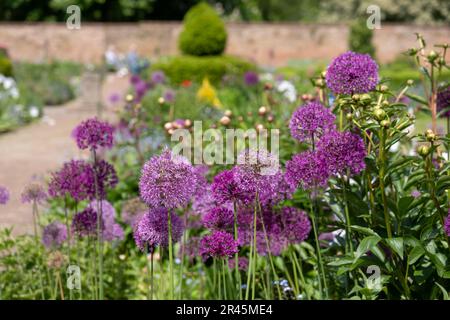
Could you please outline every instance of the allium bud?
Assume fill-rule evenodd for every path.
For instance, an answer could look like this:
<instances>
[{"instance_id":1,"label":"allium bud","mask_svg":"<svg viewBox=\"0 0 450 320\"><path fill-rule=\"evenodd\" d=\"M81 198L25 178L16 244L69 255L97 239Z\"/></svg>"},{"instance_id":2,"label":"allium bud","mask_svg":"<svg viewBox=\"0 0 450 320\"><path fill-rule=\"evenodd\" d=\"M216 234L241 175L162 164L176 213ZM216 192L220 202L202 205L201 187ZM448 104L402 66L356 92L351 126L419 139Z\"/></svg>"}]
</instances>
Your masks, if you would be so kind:
<instances>
[{"instance_id":1,"label":"allium bud","mask_svg":"<svg viewBox=\"0 0 450 320\"><path fill-rule=\"evenodd\" d=\"M158 99L158 103L161 105L162 105L166 102L165 101L164 97L159 97Z\"/></svg>"},{"instance_id":2,"label":"allium bud","mask_svg":"<svg viewBox=\"0 0 450 320\"><path fill-rule=\"evenodd\" d=\"M408 86L412 86L414 83L415 82L411 79L409 79L408 81L407 79L407 84Z\"/></svg>"},{"instance_id":3,"label":"allium bud","mask_svg":"<svg viewBox=\"0 0 450 320\"><path fill-rule=\"evenodd\" d=\"M126 97L126 102L132 102L134 99L133 95L131 94L127 94Z\"/></svg>"},{"instance_id":4,"label":"allium bud","mask_svg":"<svg viewBox=\"0 0 450 320\"><path fill-rule=\"evenodd\" d=\"M346 115L346 119L350 121L354 118L353 117L352 113L347 113Z\"/></svg>"},{"instance_id":5,"label":"allium bud","mask_svg":"<svg viewBox=\"0 0 450 320\"><path fill-rule=\"evenodd\" d=\"M356 101L360 100L360 95L358 94L354 94L352 97L352 99Z\"/></svg>"},{"instance_id":6,"label":"allium bud","mask_svg":"<svg viewBox=\"0 0 450 320\"><path fill-rule=\"evenodd\" d=\"M389 89L390 88L386 85L381 85L380 87L380 91L383 92L387 92Z\"/></svg>"},{"instance_id":7,"label":"allium bud","mask_svg":"<svg viewBox=\"0 0 450 320\"><path fill-rule=\"evenodd\" d=\"M382 109L380 108L375 108L373 112L374 117L379 121L383 120L386 116L386 112Z\"/></svg>"},{"instance_id":8,"label":"allium bud","mask_svg":"<svg viewBox=\"0 0 450 320\"><path fill-rule=\"evenodd\" d=\"M427 57L430 62L433 62L438 56L438 55L433 49L428 55L428 57Z\"/></svg>"},{"instance_id":9,"label":"allium bud","mask_svg":"<svg viewBox=\"0 0 450 320\"><path fill-rule=\"evenodd\" d=\"M265 115L267 111L267 108L265 106L261 106L258 111L258 114L261 116Z\"/></svg>"},{"instance_id":10,"label":"allium bud","mask_svg":"<svg viewBox=\"0 0 450 320\"><path fill-rule=\"evenodd\" d=\"M164 128L165 130L169 130L172 129L172 123L170 122L168 122L164 124Z\"/></svg>"},{"instance_id":11,"label":"allium bud","mask_svg":"<svg viewBox=\"0 0 450 320\"><path fill-rule=\"evenodd\" d=\"M223 116L220 120L220 122L221 124L227 126L225 125L229 125L231 121L230 118L226 117L228 116Z\"/></svg>"},{"instance_id":12,"label":"allium bud","mask_svg":"<svg viewBox=\"0 0 450 320\"><path fill-rule=\"evenodd\" d=\"M391 122L387 119L383 120L380 122L380 124L381 126L386 128L389 127L390 123Z\"/></svg>"},{"instance_id":13,"label":"allium bud","mask_svg":"<svg viewBox=\"0 0 450 320\"><path fill-rule=\"evenodd\" d=\"M420 145L417 150L420 156L421 155L423 157L427 156L429 154L430 150L428 146L424 145Z\"/></svg>"},{"instance_id":14,"label":"allium bud","mask_svg":"<svg viewBox=\"0 0 450 320\"><path fill-rule=\"evenodd\" d=\"M230 117L232 116L232 111L230 110L226 110L224 113L225 116Z\"/></svg>"}]
</instances>

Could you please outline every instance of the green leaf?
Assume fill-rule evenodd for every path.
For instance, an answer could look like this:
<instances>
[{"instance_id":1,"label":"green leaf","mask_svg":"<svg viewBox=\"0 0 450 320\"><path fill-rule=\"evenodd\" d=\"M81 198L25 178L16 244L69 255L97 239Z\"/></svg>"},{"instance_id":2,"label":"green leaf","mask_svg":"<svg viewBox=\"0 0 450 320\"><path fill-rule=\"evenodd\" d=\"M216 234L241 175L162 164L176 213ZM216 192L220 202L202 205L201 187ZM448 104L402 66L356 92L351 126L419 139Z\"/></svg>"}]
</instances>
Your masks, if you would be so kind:
<instances>
[{"instance_id":1,"label":"green leaf","mask_svg":"<svg viewBox=\"0 0 450 320\"><path fill-rule=\"evenodd\" d=\"M350 226L351 229L359 232L366 235L375 236L380 238L380 237L376 232L369 228L359 226L355 225Z\"/></svg>"},{"instance_id":2,"label":"green leaf","mask_svg":"<svg viewBox=\"0 0 450 320\"><path fill-rule=\"evenodd\" d=\"M376 246L381 239L379 236L367 236L369 237L365 237L360 243L355 253L355 261L360 257L371 249Z\"/></svg>"},{"instance_id":3,"label":"green leaf","mask_svg":"<svg viewBox=\"0 0 450 320\"><path fill-rule=\"evenodd\" d=\"M403 259L404 247L404 242L403 238L389 238L391 239L386 239L386 242L391 249L399 255L401 259Z\"/></svg>"},{"instance_id":4,"label":"green leaf","mask_svg":"<svg viewBox=\"0 0 450 320\"><path fill-rule=\"evenodd\" d=\"M422 97L421 96L409 93L404 94L413 100L420 103L424 105L428 105L428 102Z\"/></svg>"},{"instance_id":5,"label":"green leaf","mask_svg":"<svg viewBox=\"0 0 450 320\"><path fill-rule=\"evenodd\" d=\"M445 288L438 283L436 281L435 283L440 289L443 295L443 299L446 300L450 300L449 295L449 294Z\"/></svg>"},{"instance_id":6,"label":"green leaf","mask_svg":"<svg viewBox=\"0 0 450 320\"><path fill-rule=\"evenodd\" d=\"M398 212L400 216L403 216L407 214L409 210L410 206L410 205L414 199L412 196L407 196L399 199L397 207L398 207Z\"/></svg>"},{"instance_id":7,"label":"green leaf","mask_svg":"<svg viewBox=\"0 0 450 320\"><path fill-rule=\"evenodd\" d=\"M424 255L425 251L423 247L421 246L415 246L411 251L408 257L408 264L411 265L415 263L418 259Z\"/></svg>"}]
</instances>

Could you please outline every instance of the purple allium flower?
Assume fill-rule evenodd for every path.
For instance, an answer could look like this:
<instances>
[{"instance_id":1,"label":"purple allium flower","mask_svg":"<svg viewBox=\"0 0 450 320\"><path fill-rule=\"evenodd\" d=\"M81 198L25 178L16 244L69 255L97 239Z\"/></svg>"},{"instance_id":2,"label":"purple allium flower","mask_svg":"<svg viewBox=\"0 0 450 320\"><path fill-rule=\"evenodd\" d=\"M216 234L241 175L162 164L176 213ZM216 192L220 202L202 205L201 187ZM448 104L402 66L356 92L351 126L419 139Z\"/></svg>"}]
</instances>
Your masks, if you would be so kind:
<instances>
[{"instance_id":1,"label":"purple allium flower","mask_svg":"<svg viewBox=\"0 0 450 320\"><path fill-rule=\"evenodd\" d=\"M152 209L141 218L134 231L134 237L136 244L142 252L146 252L148 250L152 251L157 246L167 247L169 243L168 229L168 211L164 208L159 208L155 209ZM172 212L171 214L172 238L173 243L178 242L181 238L184 231L184 226L182 221L179 216Z\"/></svg>"},{"instance_id":2,"label":"purple allium flower","mask_svg":"<svg viewBox=\"0 0 450 320\"><path fill-rule=\"evenodd\" d=\"M113 144L113 134L114 130L113 126L106 122L99 121L97 118L91 118L80 123L73 131L73 135L76 141L78 148L83 149L88 149L95 150L101 147L107 148L111 148Z\"/></svg>"},{"instance_id":3,"label":"purple allium flower","mask_svg":"<svg viewBox=\"0 0 450 320\"><path fill-rule=\"evenodd\" d=\"M135 97L135 102L140 102L147 92L151 87L151 84L148 83L141 79L140 79L135 83L134 84L134 88L136 96Z\"/></svg>"},{"instance_id":4,"label":"purple allium flower","mask_svg":"<svg viewBox=\"0 0 450 320\"><path fill-rule=\"evenodd\" d=\"M335 130L335 115L327 108L317 102L310 102L299 107L292 115L289 126L292 137L302 142L316 143L321 136L327 133Z\"/></svg>"},{"instance_id":5,"label":"purple allium flower","mask_svg":"<svg viewBox=\"0 0 450 320\"><path fill-rule=\"evenodd\" d=\"M104 160L99 160L93 167L97 177L97 196L103 199L106 197L106 193L108 189L112 189L116 186L118 182L118 178L115 170L113 166L109 163ZM95 196L95 189L94 191L94 198Z\"/></svg>"},{"instance_id":6,"label":"purple allium flower","mask_svg":"<svg viewBox=\"0 0 450 320\"><path fill-rule=\"evenodd\" d=\"M200 252L202 256L206 258L211 257L224 258L231 257L238 252L238 243L236 242L231 234L223 231L213 231L213 233L209 235L204 236L201 240L200 245Z\"/></svg>"},{"instance_id":7,"label":"purple allium flower","mask_svg":"<svg viewBox=\"0 0 450 320\"><path fill-rule=\"evenodd\" d=\"M118 103L121 99L121 95L117 93L114 93L110 95L108 99L110 103L114 104Z\"/></svg>"},{"instance_id":8,"label":"purple allium flower","mask_svg":"<svg viewBox=\"0 0 450 320\"><path fill-rule=\"evenodd\" d=\"M436 103L438 113L443 112L439 115L442 117L450 117L450 109L449 111L450 105L450 85L445 88L439 90L437 94L437 98Z\"/></svg>"},{"instance_id":9,"label":"purple allium flower","mask_svg":"<svg viewBox=\"0 0 450 320\"><path fill-rule=\"evenodd\" d=\"M449 236L450 238L450 215L448 216L447 217L445 221L444 229L448 237Z\"/></svg>"},{"instance_id":10,"label":"purple allium flower","mask_svg":"<svg viewBox=\"0 0 450 320\"><path fill-rule=\"evenodd\" d=\"M335 131L325 134L320 140L317 145L317 152L326 162L331 173L337 174L346 174L348 168L351 174L357 174L365 169L365 164L364 159L366 155L366 148L363 139L358 135L348 131L342 132Z\"/></svg>"},{"instance_id":11,"label":"purple allium flower","mask_svg":"<svg viewBox=\"0 0 450 320\"><path fill-rule=\"evenodd\" d=\"M240 188L246 193L250 195L253 199L257 196L260 198L269 198L275 191L278 182L276 178L279 177L280 170L279 161L276 156L265 150L244 149L238 156L237 161L238 164L235 168L235 178Z\"/></svg>"},{"instance_id":12,"label":"purple allium flower","mask_svg":"<svg viewBox=\"0 0 450 320\"><path fill-rule=\"evenodd\" d=\"M244 81L246 85L251 86L258 84L259 80L259 78L258 74L252 71L249 71L244 74Z\"/></svg>"},{"instance_id":13,"label":"purple allium flower","mask_svg":"<svg viewBox=\"0 0 450 320\"><path fill-rule=\"evenodd\" d=\"M233 203L234 202L249 203L251 200L251 195L247 191L242 189L239 183L236 178L236 169L234 168L230 170L225 170L216 175L213 180L211 187L212 196L218 203L223 204L229 202Z\"/></svg>"},{"instance_id":14,"label":"purple allium flower","mask_svg":"<svg viewBox=\"0 0 450 320\"><path fill-rule=\"evenodd\" d=\"M2 186L0 186L0 204L2 205L6 204L9 200L10 196L10 194L7 188Z\"/></svg>"},{"instance_id":15,"label":"purple allium flower","mask_svg":"<svg viewBox=\"0 0 450 320\"><path fill-rule=\"evenodd\" d=\"M196 187L196 177L192 166L187 159L181 156L175 156L169 149L165 149L160 155L153 156L150 160L145 163L142 169L139 184L140 194L143 201L153 208L163 207L168 209L185 206L194 194Z\"/></svg>"},{"instance_id":16,"label":"purple allium flower","mask_svg":"<svg viewBox=\"0 0 450 320\"><path fill-rule=\"evenodd\" d=\"M289 242L293 244L302 242L306 240L311 230L311 224L309 219L306 213L296 208L290 207L284 207L282 210L281 216L283 227L282 234Z\"/></svg>"},{"instance_id":17,"label":"purple allium flower","mask_svg":"<svg viewBox=\"0 0 450 320\"><path fill-rule=\"evenodd\" d=\"M417 198L421 196L421 192L417 190L413 190L411 193L411 195L413 198Z\"/></svg>"},{"instance_id":18,"label":"purple allium flower","mask_svg":"<svg viewBox=\"0 0 450 320\"><path fill-rule=\"evenodd\" d=\"M287 182L292 186L296 188L300 187L305 190L309 190L318 187L326 187L330 174L328 164L317 152L307 151L292 156L294 157L286 163L286 173L285 173Z\"/></svg>"},{"instance_id":19,"label":"purple allium flower","mask_svg":"<svg viewBox=\"0 0 450 320\"><path fill-rule=\"evenodd\" d=\"M156 71L151 74L151 81L155 84L160 84L164 83L166 78L164 72L162 71Z\"/></svg>"},{"instance_id":20,"label":"purple allium flower","mask_svg":"<svg viewBox=\"0 0 450 320\"><path fill-rule=\"evenodd\" d=\"M80 201L88 199L94 199L96 196L95 179L95 175L97 175L97 193L100 198L104 198L106 195L106 189L114 187L117 183L117 176L113 166L101 159L94 168L91 164L82 160L73 160L69 162L66 162L61 170L52 174L48 192L51 197L64 197L69 194L74 200Z\"/></svg>"},{"instance_id":21,"label":"purple allium flower","mask_svg":"<svg viewBox=\"0 0 450 320\"><path fill-rule=\"evenodd\" d=\"M110 241L119 240L123 239L124 235L123 229L120 225L116 223L115 219L116 213L115 209L107 200L101 200L99 203L97 200L93 200L89 205L90 208L98 213L98 206L100 205L101 214L102 222L102 236L105 241Z\"/></svg>"},{"instance_id":22,"label":"purple allium flower","mask_svg":"<svg viewBox=\"0 0 450 320\"><path fill-rule=\"evenodd\" d=\"M244 271L248 270L249 262L248 258L244 257L239 257L238 260L238 268L240 271ZM228 264L229 268L231 269L235 269L235 259L234 257L231 259L229 259Z\"/></svg>"},{"instance_id":23,"label":"purple allium flower","mask_svg":"<svg viewBox=\"0 0 450 320\"><path fill-rule=\"evenodd\" d=\"M141 82L141 79L139 75L135 74L134 74L132 75L131 75L130 79L130 83L133 85L137 84L140 80Z\"/></svg>"},{"instance_id":24,"label":"purple allium flower","mask_svg":"<svg viewBox=\"0 0 450 320\"><path fill-rule=\"evenodd\" d=\"M95 194L95 175L92 166L88 163L82 160L73 160L64 164L61 170L53 173L49 185L48 193L52 197L65 197L68 193L74 200L80 201L94 198Z\"/></svg>"},{"instance_id":25,"label":"purple allium flower","mask_svg":"<svg viewBox=\"0 0 450 320\"><path fill-rule=\"evenodd\" d=\"M45 247L49 249L53 249L58 247L62 245L65 240L66 242L67 236L67 226L62 223L58 221L55 221L46 226L43 231L43 236L42 240Z\"/></svg>"},{"instance_id":26,"label":"purple allium flower","mask_svg":"<svg viewBox=\"0 0 450 320\"><path fill-rule=\"evenodd\" d=\"M234 220L234 215L232 211L226 208L219 207L214 208L203 217L203 224L206 228L220 230L230 230L233 228Z\"/></svg>"},{"instance_id":27,"label":"purple allium flower","mask_svg":"<svg viewBox=\"0 0 450 320\"><path fill-rule=\"evenodd\" d=\"M39 203L43 202L47 199L47 195L43 186L39 184L35 183L31 183L25 187L21 195L21 199L22 203L32 203L34 202Z\"/></svg>"},{"instance_id":28,"label":"purple allium flower","mask_svg":"<svg viewBox=\"0 0 450 320\"><path fill-rule=\"evenodd\" d=\"M140 198L136 197L125 202L122 208L122 220L127 224L134 228L141 218L148 210L147 206L142 202Z\"/></svg>"},{"instance_id":29,"label":"purple allium flower","mask_svg":"<svg viewBox=\"0 0 450 320\"><path fill-rule=\"evenodd\" d=\"M72 221L71 231L80 237L91 236L97 236L97 212L93 209L91 207L87 207L86 209L82 211L75 214ZM102 231L104 226L101 226Z\"/></svg>"},{"instance_id":30,"label":"purple allium flower","mask_svg":"<svg viewBox=\"0 0 450 320\"><path fill-rule=\"evenodd\" d=\"M163 96L166 102L171 103L175 101L175 92L173 90L169 89L165 91Z\"/></svg>"},{"instance_id":31,"label":"purple allium flower","mask_svg":"<svg viewBox=\"0 0 450 320\"><path fill-rule=\"evenodd\" d=\"M379 81L378 72L378 64L367 54L360 54L349 51L334 59L328 67L326 74L326 82L328 87L336 94L347 94L351 95L357 93L365 93L374 90Z\"/></svg>"}]
</instances>

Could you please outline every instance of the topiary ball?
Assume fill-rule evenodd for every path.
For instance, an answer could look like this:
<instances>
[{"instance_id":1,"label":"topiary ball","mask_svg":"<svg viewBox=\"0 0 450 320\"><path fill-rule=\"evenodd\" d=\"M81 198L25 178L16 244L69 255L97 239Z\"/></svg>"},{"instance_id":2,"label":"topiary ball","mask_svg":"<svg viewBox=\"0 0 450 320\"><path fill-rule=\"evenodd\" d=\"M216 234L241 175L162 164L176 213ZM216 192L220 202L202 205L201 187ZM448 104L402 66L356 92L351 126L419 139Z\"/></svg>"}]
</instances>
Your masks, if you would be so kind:
<instances>
[{"instance_id":1,"label":"topiary ball","mask_svg":"<svg viewBox=\"0 0 450 320\"><path fill-rule=\"evenodd\" d=\"M211 6L206 3L201 2L188 11L184 18L184 27L179 38L179 48L184 54L197 56L214 55L221 55L225 49L227 37L227 34L224 23Z\"/></svg>"}]
</instances>

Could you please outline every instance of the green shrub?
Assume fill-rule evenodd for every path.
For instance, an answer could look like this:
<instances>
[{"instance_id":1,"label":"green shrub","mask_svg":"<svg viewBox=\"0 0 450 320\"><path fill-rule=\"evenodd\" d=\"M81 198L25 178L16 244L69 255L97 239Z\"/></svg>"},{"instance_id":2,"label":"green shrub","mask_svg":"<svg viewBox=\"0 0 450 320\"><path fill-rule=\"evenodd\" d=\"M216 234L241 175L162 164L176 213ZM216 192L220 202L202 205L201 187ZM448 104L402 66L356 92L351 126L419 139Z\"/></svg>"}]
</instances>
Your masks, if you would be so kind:
<instances>
[{"instance_id":1,"label":"green shrub","mask_svg":"<svg viewBox=\"0 0 450 320\"><path fill-rule=\"evenodd\" d=\"M375 57L375 49L372 43L373 31L367 27L365 20L356 20L350 27L349 46L350 50L355 52L367 54L372 55L370 56Z\"/></svg>"},{"instance_id":2,"label":"green shrub","mask_svg":"<svg viewBox=\"0 0 450 320\"><path fill-rule=\"evenodd\" d=\"M178 84L185 80L190 80L200 82L204 77L208 77L211 82L216 83L222 79L224 75L235 75L240 76L247 71L256 69L256 66L249 62L232 56L205 56L201 57L193 56L177 56L175 57L167 58L156 63L152 66L152 70L162 70L170 79L173 83Z\"/></svg>"},{"instance_id":3,"label":"green shrub","mask_svg":"<svg viewBox=\"0 0 450 320\"><path fill-rule=\"evenodd\" d=\"M0 53L0 74L5 75L3 76L11 77L13 76L13 72L12 63L10 59L5 55Z\"/></svg>"},{"instance_id":4,"label":"green shrub","mask_svg":"<svg viewBox=\"0 0 450 320\"><path fill-rule=\"evenodd\" d=\"M184 54L197 56L218 55L222 54L226 46L227 34L224 23L217 14L212 7L207 4L202 2L191 8L184 17L184 28L179 37L179 48Z\"/></svg>"}]
</instances>

